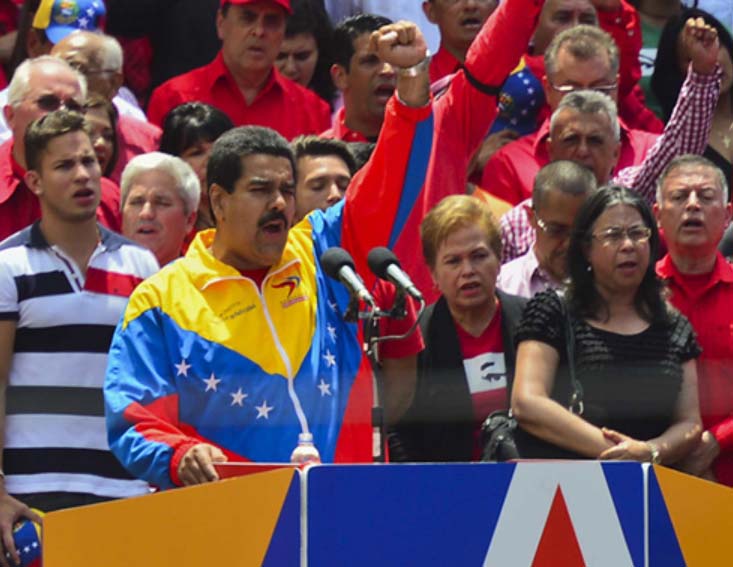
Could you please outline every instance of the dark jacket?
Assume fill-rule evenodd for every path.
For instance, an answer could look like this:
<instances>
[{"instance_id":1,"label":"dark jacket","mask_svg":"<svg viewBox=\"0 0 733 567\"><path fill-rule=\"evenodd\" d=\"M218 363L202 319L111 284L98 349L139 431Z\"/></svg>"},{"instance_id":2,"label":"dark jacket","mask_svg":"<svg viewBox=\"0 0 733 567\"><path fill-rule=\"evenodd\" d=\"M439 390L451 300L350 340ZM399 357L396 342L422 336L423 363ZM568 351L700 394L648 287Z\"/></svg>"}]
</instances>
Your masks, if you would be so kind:
<instances>
[{"instance_id":1,"label":"dark jacket","mask_svg":"<svg viewBox=\"0 0 733 567\"><path fill-rule=\"evenodd\" d=\"M418 358L418 375L414 398L411 406L390 433L390 460L395 461L471 461L473 456L475 423L472 401L463 366L463 358L454 322L445 300L442 296L434 305L428 308L420 324L426 348ZM509 392L513 379L516 354L514 342L514 335L520 321L526 299L497 291L502 315L502 334Z\"/></svg>"}]
</instances>

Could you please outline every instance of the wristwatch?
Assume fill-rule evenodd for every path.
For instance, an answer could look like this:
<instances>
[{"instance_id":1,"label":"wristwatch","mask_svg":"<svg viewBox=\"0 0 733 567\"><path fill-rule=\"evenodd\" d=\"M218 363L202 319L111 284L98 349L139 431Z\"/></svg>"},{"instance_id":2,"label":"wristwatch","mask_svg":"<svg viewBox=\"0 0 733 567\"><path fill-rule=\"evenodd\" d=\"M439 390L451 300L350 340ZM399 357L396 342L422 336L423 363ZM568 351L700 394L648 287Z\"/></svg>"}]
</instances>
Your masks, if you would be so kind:
<instances>
[{"instance_id":1,"label":"wristwatch","mask_svg":"<svg viewBox=\"0 0 733 567\"><path fill-rule=\"evenodd\" d=\"M659 448L655 443L651 442L646 442L650 452L650 462L653 464L661 464L661 456Z\"/></svg>"}]
</instances>

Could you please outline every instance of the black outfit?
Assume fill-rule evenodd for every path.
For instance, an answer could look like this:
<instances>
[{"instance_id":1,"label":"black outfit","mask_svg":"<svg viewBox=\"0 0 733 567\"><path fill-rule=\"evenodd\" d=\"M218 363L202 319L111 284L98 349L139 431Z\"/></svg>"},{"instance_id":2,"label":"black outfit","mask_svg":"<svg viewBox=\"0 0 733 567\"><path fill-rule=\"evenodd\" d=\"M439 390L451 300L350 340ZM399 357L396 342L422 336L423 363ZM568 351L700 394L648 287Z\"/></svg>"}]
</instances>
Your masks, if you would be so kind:
<instances>
[{"instance_id":1,"label":"black outfit","mask_svg":"<svg viewBox=\"0 0 733 567\"><path fill-rule=\"evenodd\" d=\"M438 462L443 461L471 461L474 453L474 435L476 425L471 396L464 370L462 353L454 322L445 299L441 297L437 303L427 309L421 321L421 328L426 348L418 357L418 374L414 398L411 406L390 433L390 461L409 461ZM511 390L516 355L514 347L514 333L520 320L526 299L497 291L502 320L502 335L507 376L507 392Z\"/></svg>"},{"instance_id":2,"label":"black outfit","mask_svg":"<svg viewBox=\"0 0 733 567\"><path fill-rule=\"evenodd\" d=\"M153 49L153 57L151 75L153 89L168 79L210 63L218 53L221 45L216 29L216 15L220 5L220 0L106 0L107 12L107 33L127 37L149 36Z\"/></svg>"},{"instance_id":3,"label":"black outfit","mask_svg":"<svg viewBox=\"0 0 733 567\"><path fill-rule=\"evenodd\" d=\"M582 418L598 427L605 426L640 440L645 440L659 436L672 424L683 378L682 363L699 356L701 352L689 321L676 310L670 313L668 322L654 322L645 330L635 335L623 335L598 329L578 317L571 317L575 334L575 361L576 377L583 387L585 411ZM517 343L527 340L537 340L552 346L560 354L560 366L551 397L563 406L568 406L571 391L567 370L567 360L561 300L554 292L542 292L529 302L523 316L517 335ZM583 457L540 440L519 428L517 442L521 456L525 458L563 458L578 459Z\"/></svg>"}]
</instances>

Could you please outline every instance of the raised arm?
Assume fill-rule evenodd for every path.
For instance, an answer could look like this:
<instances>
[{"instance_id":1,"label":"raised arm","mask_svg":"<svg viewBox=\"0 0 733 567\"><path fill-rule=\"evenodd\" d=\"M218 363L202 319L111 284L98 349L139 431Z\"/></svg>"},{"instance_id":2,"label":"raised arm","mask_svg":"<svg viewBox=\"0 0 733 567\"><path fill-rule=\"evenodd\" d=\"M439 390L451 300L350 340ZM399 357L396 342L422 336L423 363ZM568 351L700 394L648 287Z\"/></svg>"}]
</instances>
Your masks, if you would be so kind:
<instances>
[{"instance_id":1,"label":"raised arm","mask_svg":"<svg viewBox=\"0 0 733 567\"><path fill-rule=\"evenodd\" d=\"M370 37L371 48L377 51L381 59L399 69L396 94L388 103L382 128L373 155L365 167L357 173L348 188L342 214L341 245L348 249L356 261L357 269L362 274L369 274L366 264L367 253L375 246L388 245L396 238L423 187L433 142L433 124L430 100L428 66L426 56L427 49L423 36L416 26L408 22L400 22L383 27Z\"/></svg>"},{"instance_id":2,"label":"raised arm","mask_svg":"<svg viewBox=\"0 0 733 567\"><path fill-rule=\"evenodd\" d=\"M641 165L627 168L621 171L614 181L624 186L635 188L650 204L655 201L656 180L670 161L675 157L685 154L702 154L707 144L711 128L713 114L720 94L721 80L721 71L717 62L719 47L719 43L716 30L701 20L688 19L683 34L684 51L691 58L687 76L678 96L672 115L663 132L649 152Z\"/></svg>"}]
</instances>

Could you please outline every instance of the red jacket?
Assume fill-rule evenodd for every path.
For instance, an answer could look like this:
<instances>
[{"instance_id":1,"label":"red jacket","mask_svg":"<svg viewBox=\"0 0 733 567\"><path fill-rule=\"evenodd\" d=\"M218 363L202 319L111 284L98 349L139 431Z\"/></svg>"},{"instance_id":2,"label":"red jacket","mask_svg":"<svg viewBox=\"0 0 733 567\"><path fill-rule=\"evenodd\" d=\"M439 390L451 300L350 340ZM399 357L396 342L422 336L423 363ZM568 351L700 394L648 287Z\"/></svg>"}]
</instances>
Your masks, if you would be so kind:
<instances>
[{"instance_id":1,"label":"red jacket","mask_svg":"<svg viewBox=\"0 0 733 567\"><path fill-rule=\"evenodd\" d=\"M311 91L284 77L273 67L270 77L251 105L247 103L233 76L225 64L221 52L210 64L170 79L154 90L148 108L148 118L152 123L162 127L165 117L170 110L186 102L198 101L217 107L227 114L235 125L258 125L272 128L288 139L304 134L317 134L330 127L330 110L328 104Z\"/></svg>"},{"instance_id":2,"label":"red jacket","mask_svg":"<svg viewBox=\"0 0 733 567\"><path fill-rule=\"evenodd\" d=\"M447 195L465 194L469 160L484 138L497 113L497 92L490 94L480 90L467 78L466 69L479 84L500 87L516 66L525 50L535 26L543 2L539 0L515 0L511 2L501 2L484 25L468 51L464 68L455 74L446 91L434 104L433 146L428 162L411 162L407 167L408 185L416 185L406 190L419 191L422 184L418 181L421 171L427 168L424 192L411 210L400 211L408 218L402 232L391 236L389 241L406 270L430 303L439 297L421 252L419 226L426 213Z\"/></svg>"}]
</instances>

